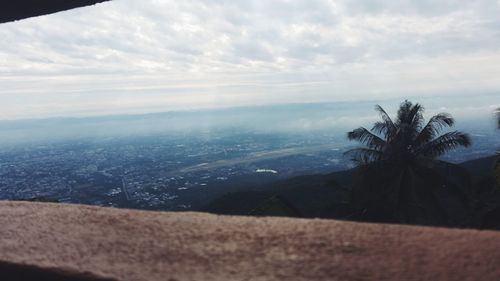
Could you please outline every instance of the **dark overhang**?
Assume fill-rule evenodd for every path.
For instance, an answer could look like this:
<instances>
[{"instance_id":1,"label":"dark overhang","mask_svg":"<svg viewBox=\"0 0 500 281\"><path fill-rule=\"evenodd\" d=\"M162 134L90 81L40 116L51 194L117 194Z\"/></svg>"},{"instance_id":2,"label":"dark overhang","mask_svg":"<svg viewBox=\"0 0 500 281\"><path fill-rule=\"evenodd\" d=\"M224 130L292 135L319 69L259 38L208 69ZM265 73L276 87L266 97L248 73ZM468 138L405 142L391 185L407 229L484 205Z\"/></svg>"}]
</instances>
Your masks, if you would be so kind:
<instances>
[{"instance_id":1,"label":"dark overhang","mask_svg":"<svg viewBox=\"0 0 500 281\"><path fill-rule=\"evenodd\" d=\"M80 7L91 5L103 2L110 0L4 0L0 6L0 23L3 23L27 18L37 16L54 13Z\"/></svg>"}]
</instances>

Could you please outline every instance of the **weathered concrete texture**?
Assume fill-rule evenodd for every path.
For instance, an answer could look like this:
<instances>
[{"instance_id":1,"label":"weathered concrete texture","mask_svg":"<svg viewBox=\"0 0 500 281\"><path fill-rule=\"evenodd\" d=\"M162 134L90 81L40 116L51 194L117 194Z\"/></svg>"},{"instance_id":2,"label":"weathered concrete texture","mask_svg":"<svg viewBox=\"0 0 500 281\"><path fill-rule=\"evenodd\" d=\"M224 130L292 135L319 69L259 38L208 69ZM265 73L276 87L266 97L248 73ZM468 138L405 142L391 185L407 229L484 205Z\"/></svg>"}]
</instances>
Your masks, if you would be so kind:
<instances>
[{"instance_id":1,"label":"weathered concrete texture","mask_svg":"<svg viewBox=\"0 0 500 281\"><path fill-rule=\"evenodd\" d=\"M0 275L10 268L10 275L16 272L8 264L32 265L52 271L77 274L79 278L93 279L97 276L121 280L343 280L500 280L500 232L367 224L335 221L276 218L229 217L195 213L178 213L134 211L74 205L18 202L0 202Z\"/></svg>"}]
</instances>

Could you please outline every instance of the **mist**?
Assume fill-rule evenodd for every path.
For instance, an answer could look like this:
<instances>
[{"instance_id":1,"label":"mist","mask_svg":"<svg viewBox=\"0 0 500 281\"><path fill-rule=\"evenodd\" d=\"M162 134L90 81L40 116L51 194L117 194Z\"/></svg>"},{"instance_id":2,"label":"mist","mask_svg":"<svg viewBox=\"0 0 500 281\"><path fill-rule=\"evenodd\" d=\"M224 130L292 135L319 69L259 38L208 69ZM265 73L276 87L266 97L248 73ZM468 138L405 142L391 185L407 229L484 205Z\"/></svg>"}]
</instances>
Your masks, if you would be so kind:
<instances>
[{"instance_id":1,"label":"mist","mask_svg":"<svg viewBox=\"0 0 500 281\"><path fill-rule=\"evenodd\" d=\"M393 117L401 100L391 99L392 100L329 103L289 104L247 107L236 107L219 109L174 111L134 115L121 115L68 118L35 119L0 121L0 145L30 143L51 141L136 136L164 135L165 134L198 135L202 134L223 135L245 132L251 132L269 134L318 134L324 132L335 135L343 135L347 131L359 126L369 127L379 117L373 109L375 104L381 104ZM495 95L485 95L480 100L475 97L458 97L451 100L445 98L413 99L426 107L425 118L440 112L449 112L457 119L457 128L477 134L496 134L493 113L494 109L500 105L494 103Z\"/></svg>"}]
</instances>

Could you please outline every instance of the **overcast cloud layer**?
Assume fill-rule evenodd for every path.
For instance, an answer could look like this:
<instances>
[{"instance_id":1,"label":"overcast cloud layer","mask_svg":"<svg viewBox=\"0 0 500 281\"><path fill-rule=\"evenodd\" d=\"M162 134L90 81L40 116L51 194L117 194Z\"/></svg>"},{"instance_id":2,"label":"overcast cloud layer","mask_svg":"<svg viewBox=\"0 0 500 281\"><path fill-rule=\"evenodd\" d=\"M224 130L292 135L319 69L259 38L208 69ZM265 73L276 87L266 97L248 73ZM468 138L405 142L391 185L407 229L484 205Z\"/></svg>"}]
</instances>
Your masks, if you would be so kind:
<instances>
[{"instance_id":1,"label":"overcast cloud layer","mask_svg":"<svg viewBox=\"0 0 500 281\"><path fill-rule=\"evenodd\" d=\"M346 1L308 0L285 1L209 0L202 1L116 0L105 4L0 25L0 119L60 116L78 116L146 112L275 103L387 99L400 97L441 95L491 95L500 90L500 0L470 1L402 1L384 0Z\"/></svg>"}]
</instances>

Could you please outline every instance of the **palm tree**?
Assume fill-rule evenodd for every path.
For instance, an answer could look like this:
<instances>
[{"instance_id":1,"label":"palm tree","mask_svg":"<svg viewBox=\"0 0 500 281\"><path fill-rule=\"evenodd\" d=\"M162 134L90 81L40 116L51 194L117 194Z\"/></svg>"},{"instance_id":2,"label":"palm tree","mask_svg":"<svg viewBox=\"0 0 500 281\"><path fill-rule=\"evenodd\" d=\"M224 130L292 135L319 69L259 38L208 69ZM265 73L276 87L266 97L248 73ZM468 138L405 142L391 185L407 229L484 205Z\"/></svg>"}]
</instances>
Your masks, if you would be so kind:
<instances>
[{"instance_id":1,"label":"palm tree","mask_svg":"<svg viewBox=\"0 0 500 281\"><path fill-rule=\"evenodd\" d=\"M497 157L497 161L495 169L496 184L499 189L500 187L500 151L497 151L497 155L499 155L499 157ZM497 108L496 112L497 118L497 128L500 129L500 108Z\"/></svg>"},{"instance_id":2,"label":"palm tree","mask_svg":"<svg viewBox=\"0 0 500 281\"><path fill-rule=\"evenodd\" d=\"M497 108L496 112L497 118L497 128L499 128L500 130L500 108Z\"/></svg>"},{"instance_id":3,"label":"palm tree","mask_svg":"<svg viewBox=\"0 0 500 281\"><path fill-rule=\"evenodd\" d=\"M454 120L450 114L442 113L435 115L426 124L422 115L424 108L418 103L414 104L406 100L401 104L396 117L395 122L379 104L375 108L380 115L382 120L375 123L371 130L361 127L347 133L348 139L360 142L364 147L356 148L347 152L360 167L361 175L358 183L353 190L353 201L364 215L377 217L403 222L409 222L414 219L416 213L423 213L443 211L436 194L438 188L446 185L446 181L437 171L436 166L443 166L443 162L436 159L456 147L468 147L471 143L468 135L458 131L453 131L440 134L444 128L453 126Z\"/></svg>"}]
</instances>

